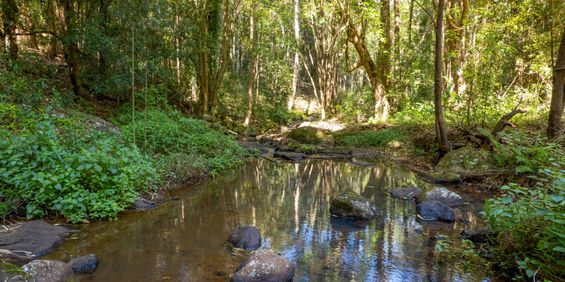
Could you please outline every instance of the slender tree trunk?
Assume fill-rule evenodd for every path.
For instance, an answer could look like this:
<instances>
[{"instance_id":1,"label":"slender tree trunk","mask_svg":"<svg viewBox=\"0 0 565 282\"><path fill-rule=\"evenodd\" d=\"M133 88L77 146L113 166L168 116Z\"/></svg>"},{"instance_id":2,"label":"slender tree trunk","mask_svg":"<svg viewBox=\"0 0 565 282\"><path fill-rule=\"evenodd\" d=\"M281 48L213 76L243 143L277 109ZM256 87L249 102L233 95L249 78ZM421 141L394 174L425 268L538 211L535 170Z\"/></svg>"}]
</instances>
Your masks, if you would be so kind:
<instances>
[{"instance_id":1,"label":"slender tree trunk","mask_svg":"<svg viewBox=\"0 0 565 282\"><path fill-rule=\"evenodd\" d=\"M412 25L413 19L414 1L416 0L410 0L409 11L409 18L407 30L408 38L408 46L411 46L412 42Z\"/></svg>"},{"instance_id":2,"label":"slender tree trunk","mask_svg":"<svg viewBox=\"0 0 565 282\"><path fill-rule=\"evenodd\" d=\"M294 24L293 22L294 32L295 48L294 52L293 69L292 92L292 96L290 97L288 105L288 109L291 110L294 108L296 96L299 88L300 63L299 52L298 48L300 39L300 25L299 21L300 11L300 0L294 0Z\"/></svg>"},{"instance_id":3,"label":"slender tree trunk","mask_svg":"<svg viewBox=\"0 0 565 282\"><path fill-rule=\"evenodd\" d=\"M250 45L250 49L249 53L250 59L248 69L248 84L247 95L248 105L245 119L244 124L245 127L249 126L252 116L254 104L254 90L256 74L256 67L255 36L255 15L254 17L255 9L255 5L252 0L250 4L251 8L249 22L249 28L250 36L249 34Z\"/></svg>"},{"instance_id":4,"label":"slender tree trunk","mask_svg":"<svg viewBox=\"0 0 565 282\"><path fill-rule=\"evenodd\" d=\"M399 66L400 62L400 50L401 52L400 43L400 26L401 24L399 0L394 0L393 5L394 3L393 11L394 9L394 62L395 80L398 73Z\"/></svg>"},{"instance_id":5,"label":"slender tree trunk","mask_svg":"<svg viewBox=\"0 0 565 282\"><path fill-rule=\"evenodd\" d=\"M63 43L65 51L65 57L69 70L69 74L75 95L83 97L87 97L80 81L80 73L79 50L77 40L74 36L76 32L76 14L78 14L75 10L75 2L72 0L63 0L63 9L65 26Z\"/></svg>"},{"instance_id":6,"label":"slender tree trunk","mask_svg":"<svg viewBox=\"0 0 565 282\"><path fill-rule=\"evenodd\" d=\"M554 138L563 134L564 129L563 116L565 101L565 28L563 31L555 65L553 71L553 88L550 107L548 123L547 134L548 138Z\"/></svg>"},{"instance_id":7,"label":"slender tree trunk","mask_svg":"<svg viewBox=\"0 0 565 282\"><path fill-rule=\"evenodd\" d=\"M56 0L48 0L47 5L47 11L46 22L48 27L51 32L57 32L56 24L57 16L57 5ZM59 41L57 39L54 35L50 35L50 38L48 50L48 57L53 59L57 56L58 52Z\"/></svg>"},{"instance_id":8,"label":"slender tree trunk","mask_svg":"<svg viewBox=\"0 0 565 282\"><path fill-rule=\"evenodd\" d=\"M434 91L435 120L436 134L440 157L446 154L450 150L443 113L442 103L443 83L442 79L443 71L443 17L445 4L445 0L439 0L435 31L435 68Z\"/></svg>"},{"instance_id":9,"label":"slender tree trunk","mask_svg":"<svg viewBox=\"0 0 565 282\"><path fill-rule=\"evenodd\" d=\"M381 46L379 46L376 63L379 67L377 73L379 84L378 86L374 88L375 114L375 119L384 121L388 118L389 110L389 104L386 98L389 88L390 66L391 35L390 12L390 4L388 0L381 1L381 11L380 20L384 35L384 41Z\"/></svg>"},{"instance_id":10,"label":"slender tree trunk","mask_svg":"<svg viewBox=\"0 0 565 282\"><path fill-rule=\"evenodd\" d=\"M3 24L4 34L7 45L7 49L11 59L17 59L19 50L16 37L16 31L17 23L19 16L19 11L16 0L2 0ZM4 40L4 38L1 39Z\"/></svg>"},{"instance_id":11,"label":"slender tree trunk","mask_svg":"<svg viewBox=\"0 0 565 282\"><path fill-rule=\"evenodd\" d=\"M102 32L105 36L110 37L108 24L110 23L110 11L109 9L111 4L111 0L100 0L99 4L100 6L99 8L102 22L101 23ZM106 78L108 73L109 63L108 57L109 47L106 43L102 43L105 44L98 50L99 54L99 71L102 77Z\"/></svg>"}]
</instances>

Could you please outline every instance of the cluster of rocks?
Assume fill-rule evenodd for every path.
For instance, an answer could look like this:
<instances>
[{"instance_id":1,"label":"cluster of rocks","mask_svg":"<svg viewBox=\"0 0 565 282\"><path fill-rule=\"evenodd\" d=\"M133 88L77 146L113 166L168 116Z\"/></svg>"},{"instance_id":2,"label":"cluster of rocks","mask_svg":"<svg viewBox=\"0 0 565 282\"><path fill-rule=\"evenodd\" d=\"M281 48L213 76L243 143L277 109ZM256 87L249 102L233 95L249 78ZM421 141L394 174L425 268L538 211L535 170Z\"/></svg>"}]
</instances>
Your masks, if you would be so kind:
<instances>
[{"instance_id":1,"label":"cluster of rocks","mask_svg":"<svg viewBox=\"0 0 565 282\"><path fill-rule=\"evenodd\" d=\"M249 257L238 266L235 273L231 277L231 281L236 282L257 282L261 281L270 282L280 281L281 282L292 281L295 271L295 264L273 251L264 249L259 250L262 241L260 232L255 226L238 226L229 234L228 242L232 247L249 251L252 251Z\"/></svg>"},{"instance_id":2,"label":"cluster of rocks","mask_svg":"<svg viewBox=\"0 0 565 282\"><path fill-rule=\"evenodd\" d=\"M98 260L96 256L92 254L78 257L66 262L54 260L49 260L37 259L52 250L65 239L63 238L73 231L65 227L53 225L41 220L36 220L9 226L0 232L0 258L8 262L18 265L23 265L20 271L6 271L0 270L0 281L22 281L49 282L66 281L76 274L86 274L94 272L98 264Z\"/></svg>"},{"instance_id":3,"label":"cluster of rocks","mask_svg":"<svg viewBox=\"0 0 565 282\"><path fill-rule=\"evenodd\" d=\"M422 195L422 190L415 187L411 187L409 188L404 188L396 189L391 191L391 196L398 198L417 202L418 203L416 207L419 218L425 221L439 221L452 222L456 220L455 208L457 208L463 205L464 201L462 197L456 193L449 190L443 187L438 187L429 191Z\"/></svg>"}]
</instances>

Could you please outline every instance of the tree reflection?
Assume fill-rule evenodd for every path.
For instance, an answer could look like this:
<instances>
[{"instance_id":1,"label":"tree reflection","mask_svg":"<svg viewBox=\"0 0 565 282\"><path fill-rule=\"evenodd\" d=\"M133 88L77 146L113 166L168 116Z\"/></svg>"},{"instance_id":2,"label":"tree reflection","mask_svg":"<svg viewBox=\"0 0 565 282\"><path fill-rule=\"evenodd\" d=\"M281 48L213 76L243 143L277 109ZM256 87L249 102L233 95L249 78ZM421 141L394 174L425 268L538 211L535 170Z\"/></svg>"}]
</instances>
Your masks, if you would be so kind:
<instances>
[{"instance_id":1,"label":"tree reflection","mask_svg":"<svg viewBox=\"0 0 565 282\"><path fill-rule=\"evenodd\" d=\"M437 267L433 260L433 243L413 230L420 225L415 219L415 204L391 198L387 192L395 187L428 186L407 170L387 164L380 164L370 167L355 166L348 163L323 160L308 160L300 163L278 165L261 159L251 162L241 169L209 182L181 190L177 195L181 200L168 203L148 212L127 214L115 222L87 226L81 234L84 238L67 244L53 256L66 257L92 252L101 257L101 270L94 273L91 280L160 280L164 277L174 280L214 281L228 278L213 273L231 273L240 261L239 257L231 255L223 246L230 231L237 225L246 224L256 225L262 232L265 246L278 251L297 264L296 280L335 281L453 280L472 279L472 274L465 276L450 269ZM365 225L330 217L329 208L330 198L347 189L353 189L376 203L381 213L376 219ZM463 211L469 222L476 221L471 211Z\"/></svg>"}]
</instances>

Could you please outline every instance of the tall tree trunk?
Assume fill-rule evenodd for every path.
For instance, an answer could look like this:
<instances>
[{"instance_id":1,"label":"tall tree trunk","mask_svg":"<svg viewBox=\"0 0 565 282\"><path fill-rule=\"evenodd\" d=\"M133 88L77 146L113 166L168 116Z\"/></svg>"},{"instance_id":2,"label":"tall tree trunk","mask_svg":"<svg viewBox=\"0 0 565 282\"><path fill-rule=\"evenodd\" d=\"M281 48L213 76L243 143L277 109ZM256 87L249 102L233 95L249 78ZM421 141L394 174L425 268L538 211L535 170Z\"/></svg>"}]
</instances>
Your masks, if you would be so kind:
<instances>
[{"instance_id":1,"label":"tall tree trunk","mask_svg":"<svg viewBox=\"0 0 565 282\"><path fill-rule=\"evenodd\" d=\"M63 42L65 54L65 58L69 69L69 74L75 95L83 97L87 97L80 81L80 71L79 50L78 43L75 38L77 20L75 15L79 14L75 10L75 0L62 0L63 4L64 22L64 38Z\"/></svg>"},{"instance_id":2,"label":"tall tree trunk","mask_svg":"<svg viewBox=\"0 0 565 282\"><path fill-rule=\"evenodd\" d=\"M248 103L245 121L244 122L245 127L249 126L252 116L254 104L254 90L256 74L256 52L255 44L256 46L255 37L255 15L254 17L255 9L255 5L252 0L250 4L251 10L249 20L249 36L250 44L249 53L248 78L248 82L247 97Z\"/></svg>"},{"instance_id":3,"label":"tall tree trunk","mask_svg":"<svg viewBox=\"0 0 565 282\"><path fill-rule=\"evenodd\" d=\"M19 16L19 10L17 5L16 0L3 0L2 3L3 21L3 25L5 40L7 44L7 49L11 59L17 59L19 50L16 38L16 31L17 23ZM1 39L4 40L4 38Z\"/></svg>"},{"instance_id":4,"label":"tall tree trunk","mask_svg":"<svg viewBox=\"0 0 565 282\"><path fill-rule=\"evenodd\" d=\"M294 20L293 24L295 45L293 65L292 93L288 105L288 110L292 110L294 108L296 96L299 88L300 62L299 53L299 47L298 49L300 38L300 24L299 20L300 10L300 0L294 0Z\"/></svg>"},{"instance_id":5,"label":"tall tree trunk","mask_svg":"<svg viewBox=\"0 0 565 282\"><path fill-rule=\"evenodd\" d=\"M390 12L390 4L388 0L381 1L381 10L380 21L384 36L384 41L381 46L379 46L376 63L379 67L377 73L379 84L378 86L374 88L375 116L378 120L385 120L388 118L389 110L389 104L386 98L389 88L390 66L391 35Z\"/></svg>"},{"instance_id":6,"label":"tall tree trunk","mask_svg":"<svg viewBox=\"0 0 565 282\"><path fill-rule=\"evenodd\" d=\"M549 138L554 138L562 134L564 129L563 116L565 101L565 28L563 31L555 65L553 71L553 88L550 107L548 123L547 134Z\"/></svg>"},{"instance_id":7,"label":"tall tree trunk","mask_svg":"<svg viewBox=\"0 0 565 282\"><path fill-rule=\"evenodd\" d=\"M400 27L401 23L400 12L400 7L399 0L394 0L393 4L394 16L394 35L393 39L394 43L394 64L395 78L397 75L400 62Z\"/></svg>"},{"instance_id":8,"label":"tall tree trunk","mask_svg":"<svg viewBox=\"0 0 565 282\"><path fill-rule=\"evenodd\" d=\"M48 0L47 5L46 22L48 27L51 32L57 33L56 23L57 19L57 4L56 0ZM55 35L50 35L49 45L47 54L50 59L54 59L57 55L59 51L58 50L59 42Z\"/></svg>"},{"instance_id":9,"label":"tall tree trunk","mask_svg":"<svg viewBox=\"0 0 565 282\"><path fill-rule=\"evenodd\" d=\"M110 11L109 9L111 4L111 0L100 0L99 4L99 8L101 19L101 24L102 32L105 36L110 37L108 24L110 23ZM99 54L99 71L102 77L106 78L108 72L109 64L108 55L109 47L105 42L104 45L98 50Z\"/></svg>"},{"instance_id":10,"label":"tall tree trunk","mask_svg":"<svg viewBox=\"0 0 565 282\"><path fill-rule=\"evenodd\" d=\"M410 0L409 11L409 18L407 30L408 38L408 46L411 46L412 42L412 26L413 20L414 2L416 0Z\"/></svg>"},{"instance_id":11,"label":"tall tree trunk","mask_svg":"<svg viewBox=\"0 0 565 282\"><path fill-rule=\"evenodd\" d=\"M437 136L440 157L441 157L451 150L448 140L444 118L443 114L442 101L443 83L442 79L443 71L443 17L445 5L445 0L439 0L435 30L435 63L434 96L435 118L436 138Z\"/></svg>"}]
</instances>

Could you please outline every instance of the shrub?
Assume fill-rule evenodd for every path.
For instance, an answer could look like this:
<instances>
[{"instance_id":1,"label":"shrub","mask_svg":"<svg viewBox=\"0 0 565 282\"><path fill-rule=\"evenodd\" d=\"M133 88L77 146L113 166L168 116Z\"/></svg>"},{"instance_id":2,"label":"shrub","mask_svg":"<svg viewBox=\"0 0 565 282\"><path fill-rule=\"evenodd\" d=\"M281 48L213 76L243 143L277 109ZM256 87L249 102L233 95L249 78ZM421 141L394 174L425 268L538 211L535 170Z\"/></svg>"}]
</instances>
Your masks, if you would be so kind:
<instances>
[{"instance_id":1,"label":"shrub","mask_svg":"<svg viewBox=\"0 0 565 282\"><path fill-rule=\"evenodd\" d=\"M40 217L50 212L60 213L71 222L79 222L89 218L95 219L112 218L129 206L138 196L136 188L148 187L156 177L155 171L150 161L135 148L126 144L117 137L84 129L77 132L81 125L73 124L65 126L64 118L57 118L47 114L39 115L30 112L24 115L20 114L21 121L16 131L5 127L0 127L0 201L4 206L4 214L21 202L26 206L28 218Z\"/></svg>"},{"instance_id":2,"label":"shrub","mask_svg":"<svg viewBox=\"0 0 565 282\"><path fill-rule=\"evenodd\" d=\"M126 139L133 142L134 130L136 135L135 141L138 147L157 157L165 157L180 153L192 156L201 156L206 170L213 176L226 169L232 168L241 163L242 157L246 154L244 149L238 145L233 137L225 135L222 131L204 121L185 117L177 111L165 112L152 110L138 113L138 119L133 123L127 123L121 128ZM185 166L193 166L197 171L202 163L189 161L193 158L188 158ZM129 117L123 116L117 119L125 122Z\"/></svg>"},{"instance_id":3,"label":"shrub","mask_svg":"<svg viewBox=\"0 0 565 282\"><path fill-rule=\"evenodd\" d=\"M565 276L565 176L564 163L561 162L552 167L541 170L541 176L537 178L538 184L534 187L528 188L513 184L501 187L505 194L501 197L488 200L485 207L484 215L494 231L499 233L499 242L494 249L494 260L503 273L512 274L517 269L521 270L518 277L532 279L536 277L556 281Z\"/></svg>"},{"instance_id":4,"label":"shrub","mask_svg":"<svg viewBox=\"0 0 565 282\"><path fill-rule=\"evenodd\" d=\"M397 128L389 128L376 131L364 131L354 132L335 134L336 142L337 145L342 145L360 147L367 147L372 146L379 147L386 146L390 143L394 141L402 141L406 139L402 132Z\"/></svg>"}]
</instances>

